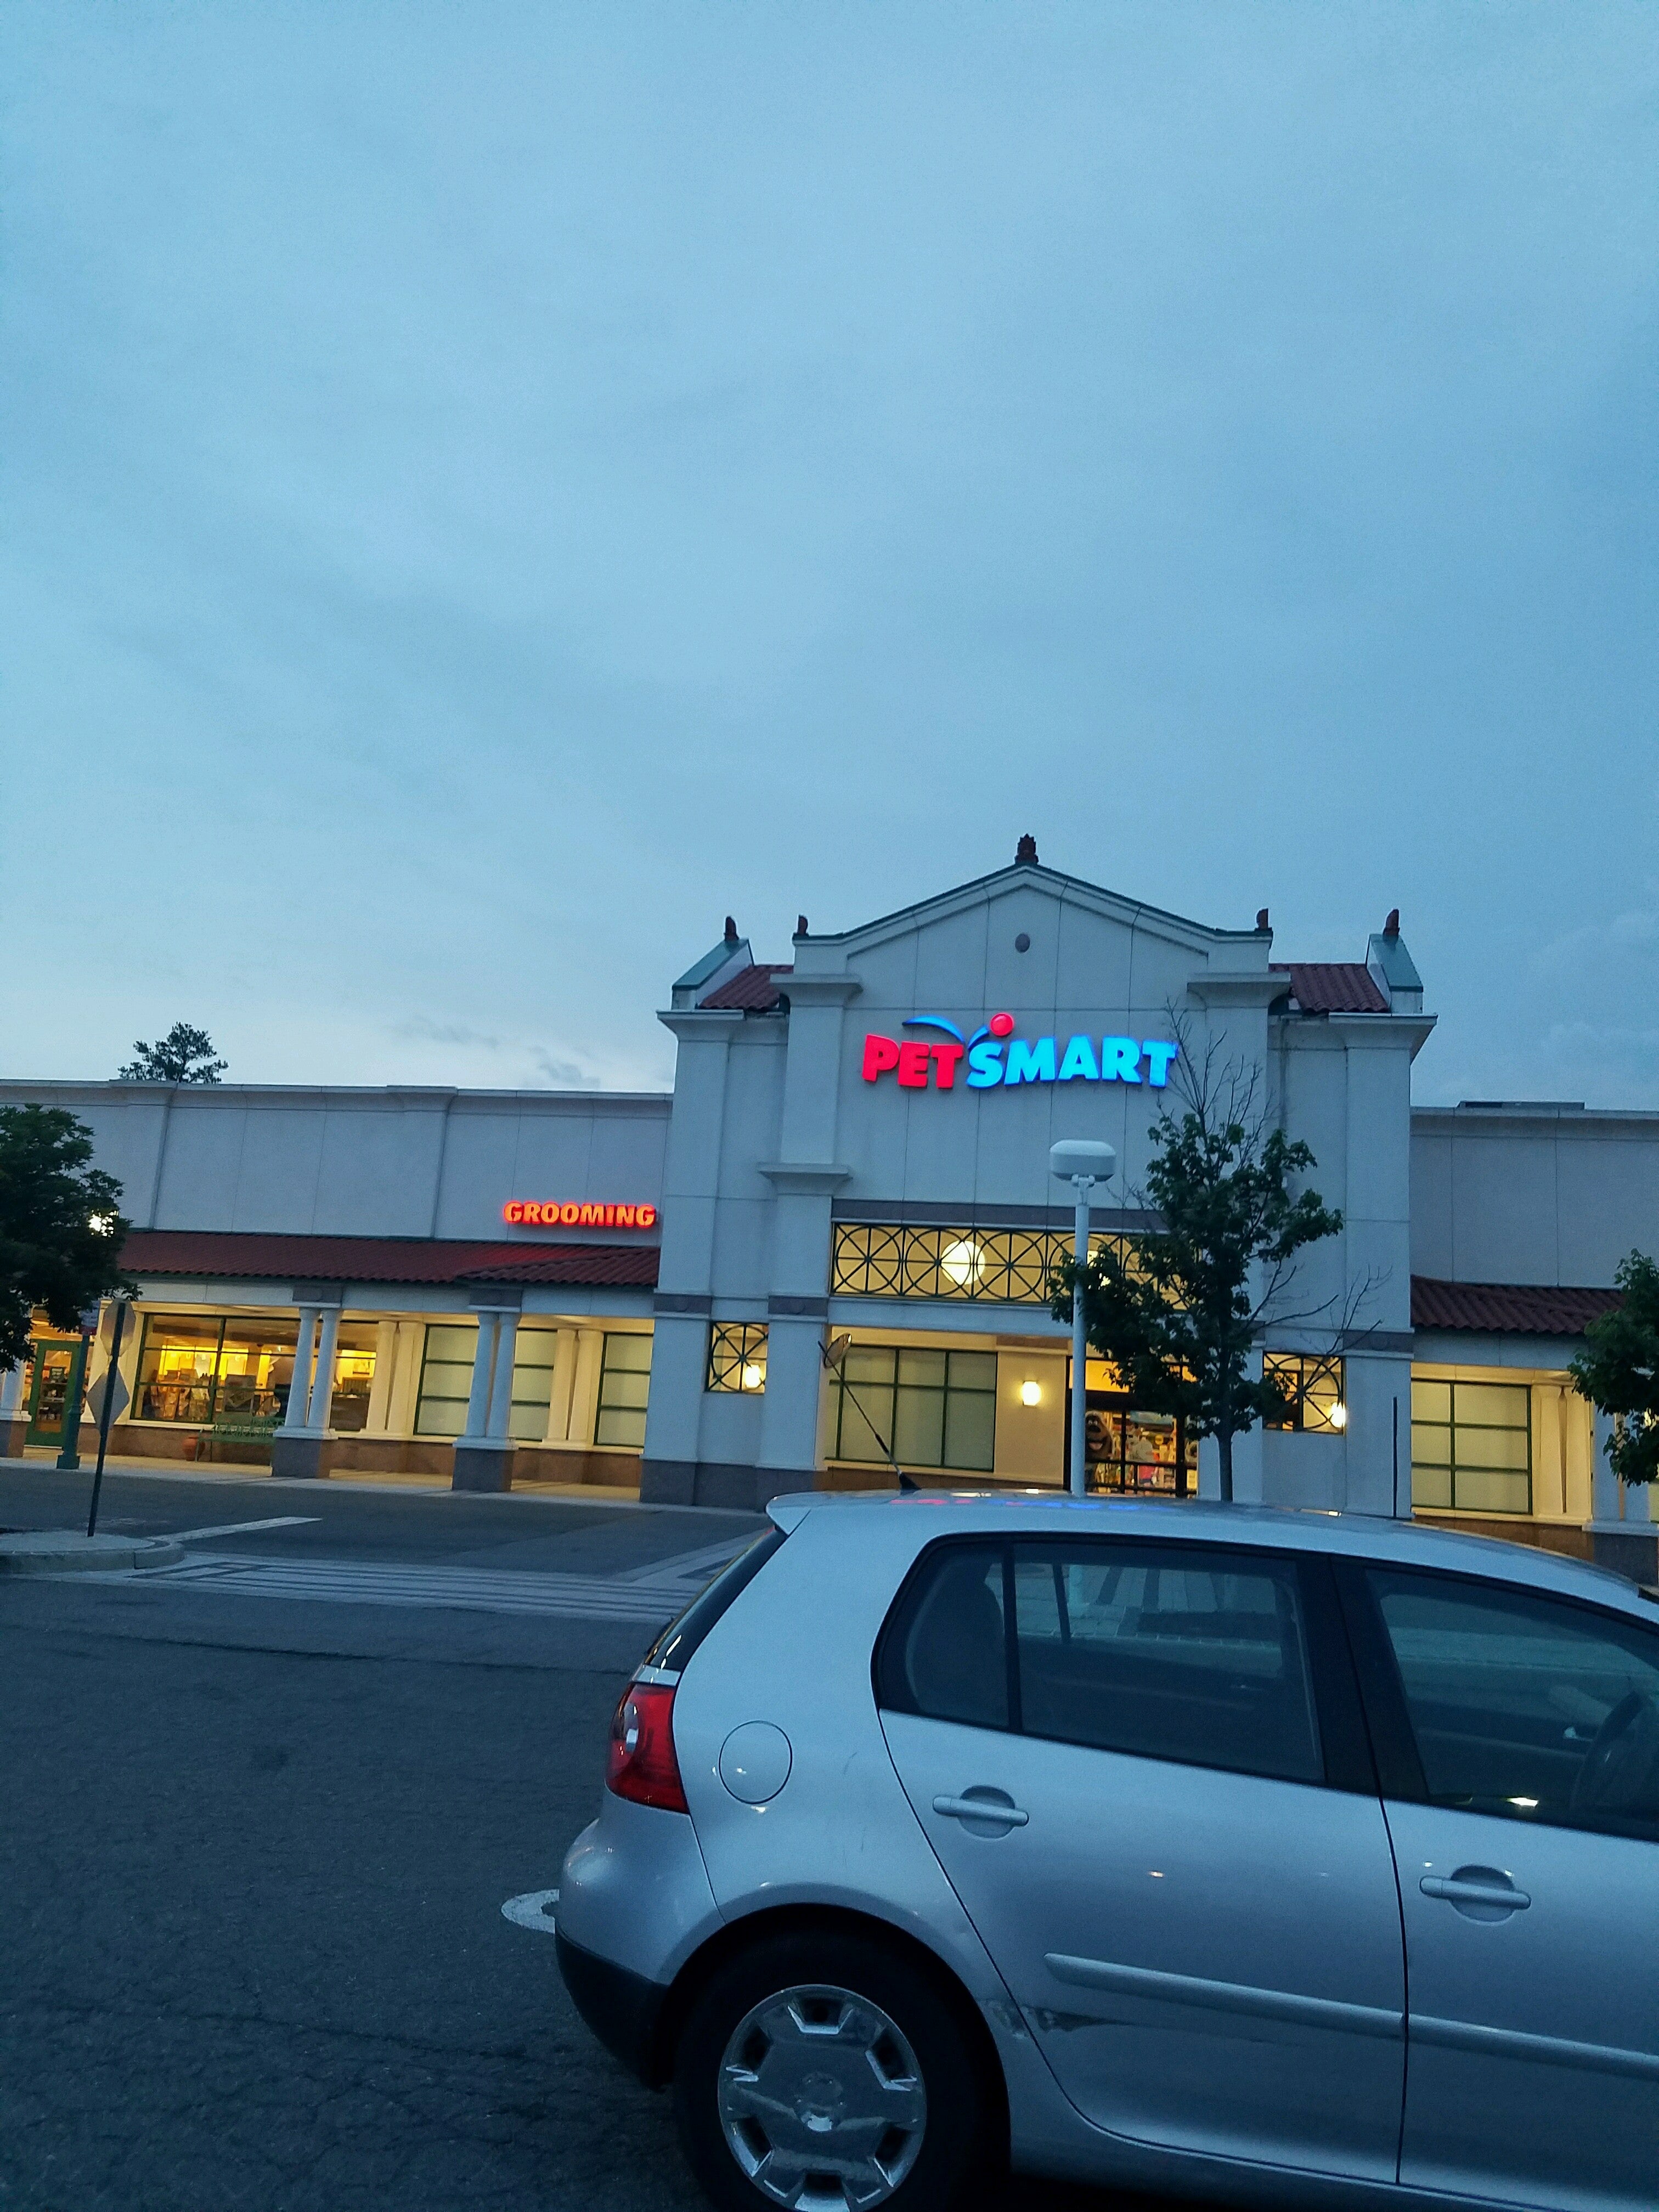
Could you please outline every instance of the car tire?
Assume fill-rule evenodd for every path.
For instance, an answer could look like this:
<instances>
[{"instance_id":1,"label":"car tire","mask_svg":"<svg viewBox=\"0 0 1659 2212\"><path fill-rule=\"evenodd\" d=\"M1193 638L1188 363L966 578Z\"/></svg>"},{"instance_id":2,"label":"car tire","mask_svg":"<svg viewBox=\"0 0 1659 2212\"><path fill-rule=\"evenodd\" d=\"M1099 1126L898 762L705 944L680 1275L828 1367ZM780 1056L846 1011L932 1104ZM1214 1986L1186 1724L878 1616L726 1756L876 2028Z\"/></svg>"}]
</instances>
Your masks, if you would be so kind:
<instances>
[{"instance_id":1,"label":"car tire","mask_svg":"<svg viewBox=\"0 0 1659 2212\"><path fill-rule=\"evenodd\" d=\"M994 2149L986 2087L959 2013L932 1977L877 1937L806 1931L762 1940L720 1966L693 2003L677 2042L673 2081L675 2110L684 2152L705 2193L725 2212L759 2212L793 2204L873 2212L956 2212L985 2181Z\"/></svg>"}]
</instances>

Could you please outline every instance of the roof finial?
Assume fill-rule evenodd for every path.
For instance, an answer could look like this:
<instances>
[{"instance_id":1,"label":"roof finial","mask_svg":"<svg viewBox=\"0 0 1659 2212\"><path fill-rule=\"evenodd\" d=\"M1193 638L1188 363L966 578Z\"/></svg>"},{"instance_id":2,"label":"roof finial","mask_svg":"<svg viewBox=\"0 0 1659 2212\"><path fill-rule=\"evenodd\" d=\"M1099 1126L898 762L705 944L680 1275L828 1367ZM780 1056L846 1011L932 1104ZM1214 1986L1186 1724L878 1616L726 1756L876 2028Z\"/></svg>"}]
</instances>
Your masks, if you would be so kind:
<instances>
[{"instance_id":1,"label":"roof finial","mask_svg":"<svg viewBox=\"0 0 1659 2212\"><path fill-rule=\"evenodd\" d=\"M738 933L734 918L728 914L725 919L725 929L724 933L726 941L729 943L736 943Z\"/></svg>"},{"instance_id":2,"label":"roof finial","mask_svg":"<svg viewBox=\"0 0 1659 2212\"><path fill-rule=\"evenodd\" d=\"M808 918L803 914L798 915L794 935L798 938L805 938L809 933Z\"/></svg>"},{"instance_id":3,"label":"roof finial","mask_svg":"<svg viewBox=\"0 0 1659 2212\"><path fill-rule=\"evenodd\" d=\"M1400 909L1396 907L1389 911L1384 924L1383 933L1388 936L1396 936L1400 934L1401 924Z\"/></svg>"},{"instance_id":4,"label":"roof finial","mask_svg":"<svg viewBox=\"0 0 1659 2212\"><path fill-rule=\"evenodd\" d=\"M1257 912L1255 925L1256 932L1267 932L1270 930L1269 909L1265 906Z\"/></svg>"},{"instance_id":5,"label":"roof finial","mask_svg":"<svg viewBox=\"0 0 1659 2212\"><path fill-rule=\"evenodd\" d=\"M1015 865L1039 865L1037 848L1034 836L1030 833L1024 833L1018 837L1015 856Z\"/></svg>"}]
</instances>

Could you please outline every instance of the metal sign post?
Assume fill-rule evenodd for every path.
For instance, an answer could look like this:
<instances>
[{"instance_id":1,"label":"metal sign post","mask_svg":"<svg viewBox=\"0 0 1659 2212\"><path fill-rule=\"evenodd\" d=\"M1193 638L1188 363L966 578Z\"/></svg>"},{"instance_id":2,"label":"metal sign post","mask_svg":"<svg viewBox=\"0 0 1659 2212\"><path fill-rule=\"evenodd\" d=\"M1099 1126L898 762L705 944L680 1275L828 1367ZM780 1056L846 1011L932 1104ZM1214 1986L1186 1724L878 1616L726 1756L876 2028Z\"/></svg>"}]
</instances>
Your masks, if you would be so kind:
<instances>
[{"instance_id":1,"label":"metal sign post","mask_svg":"<svg viewBox=\"0 0 1659 2212\"><path fill-rule=\"evenodd\" d=\"M116 1299L111 1351L105 1376L99 1422L99 1443L87 1532L88 1538L94 1535L108 1441L118 1378L118 1363L129 1301L124 1297Z\"/></svg>"}]
</instances>

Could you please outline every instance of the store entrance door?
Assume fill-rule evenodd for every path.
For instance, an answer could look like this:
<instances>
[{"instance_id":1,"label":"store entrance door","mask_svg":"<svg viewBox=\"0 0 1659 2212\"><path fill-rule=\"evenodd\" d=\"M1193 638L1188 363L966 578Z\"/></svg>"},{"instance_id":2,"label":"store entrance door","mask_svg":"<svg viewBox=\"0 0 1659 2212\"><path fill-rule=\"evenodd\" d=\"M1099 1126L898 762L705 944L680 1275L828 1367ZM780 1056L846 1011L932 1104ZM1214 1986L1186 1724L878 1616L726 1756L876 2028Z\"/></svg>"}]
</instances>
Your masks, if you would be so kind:
<instances>
[{"instance_id":1,"label":"store entrance door","mask_svg":"<svg viewBox=\"0 0 1659 2212\"><path fill-rule=\"evenodd\" d=\"M72 1397L78 1409L81 1394L78 1387L85 1353L84 1340L79 1338L40 1340L34 1348L27 1437L27 1444L62 1448L64 1439L66 1409Z\"/></svg>"},{"instance_id":2,"label":"store entrance door","mask_svg":"<svg viewBox=\"0 0 1659 2212\"><path fill-rule=\"evenodd\" d=\"M1133 1409L1127 1392L1095 1386L1094 1369L1105 1364L1091 1359L1086 1398L1085 1474L1089 1492L1188 1497L1197 1493L1197 1447L1186 1437L1184 1419ZM1067 1386L1065 1468L1070 1466L1071 1397Z\"/></svg>"}]
</instances>

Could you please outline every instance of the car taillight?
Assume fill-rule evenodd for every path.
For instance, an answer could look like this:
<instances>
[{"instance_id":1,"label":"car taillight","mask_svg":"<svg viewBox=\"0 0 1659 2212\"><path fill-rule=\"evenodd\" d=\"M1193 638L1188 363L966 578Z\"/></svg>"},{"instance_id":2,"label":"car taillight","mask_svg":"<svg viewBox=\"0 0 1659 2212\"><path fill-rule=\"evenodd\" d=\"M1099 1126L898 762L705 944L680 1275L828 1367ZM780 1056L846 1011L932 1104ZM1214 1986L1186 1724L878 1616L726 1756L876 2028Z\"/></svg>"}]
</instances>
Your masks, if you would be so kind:
<instances>
[{"instance_id":1,"label":"car taillight","mask_svg":"<svg viewBox=\"0 0 1659 2212\"><path fill-rule=\"evenodd\" d=\"M624 1692L613 1718L606 1772L606 1788L620 1796L644 1805L684 1813L689 1812L677 1759L672 1732L673 1686L635 1683Z\"/></svg>"}]
</instances>

